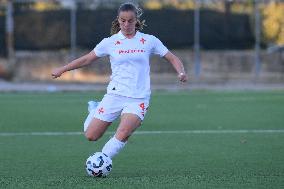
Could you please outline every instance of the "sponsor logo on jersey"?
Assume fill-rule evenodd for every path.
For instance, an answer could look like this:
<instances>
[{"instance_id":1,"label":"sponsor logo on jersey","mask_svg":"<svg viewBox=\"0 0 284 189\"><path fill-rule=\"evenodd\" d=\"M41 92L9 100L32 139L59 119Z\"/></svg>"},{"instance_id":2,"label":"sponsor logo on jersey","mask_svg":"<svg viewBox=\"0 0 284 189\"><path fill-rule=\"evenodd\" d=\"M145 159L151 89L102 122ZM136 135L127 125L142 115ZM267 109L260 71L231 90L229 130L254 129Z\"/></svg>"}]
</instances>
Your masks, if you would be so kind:
<instances>
[{"instance_id":1,"label":"sponsor logo on jersey","mask_svg":"<svg viewBox=\"0 0 284 189\"><path fill-rule=\"evenodd\" d=\"M129 49L127 50L120 50L118 51L120 55L121 54L126 54L133 53L131 54L136 53L145 53L146 51L142 49L137 49L139 50L135 49Z\"/></svg>"}]
</instances>

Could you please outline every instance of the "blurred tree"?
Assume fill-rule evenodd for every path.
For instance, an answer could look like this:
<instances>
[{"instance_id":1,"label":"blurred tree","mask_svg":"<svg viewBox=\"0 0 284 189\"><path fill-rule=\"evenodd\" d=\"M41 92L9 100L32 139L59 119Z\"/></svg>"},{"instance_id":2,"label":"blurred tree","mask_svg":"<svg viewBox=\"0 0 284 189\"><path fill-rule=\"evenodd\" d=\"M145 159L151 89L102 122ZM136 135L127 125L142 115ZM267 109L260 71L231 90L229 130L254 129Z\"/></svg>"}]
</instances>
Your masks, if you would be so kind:
<instances>
[{"instance_id":1,"label":"blurred tree","mask_svg":"<svg viewBox=\"0 0 284 189\"><path fill-rule=\"evenodd\" d=\"M263 17L263 21L262 25L264 38L266 42L273 43L279 45L284 45L284 3L278 2L272 1L274 2L271 2L263 8L262 13Z\"/></svg>"},{"instance_id":2,"label":"blurred tree","mask_svg":"<svg viewBox=\"0 0 284 189\"><path fill-rule=\"evenodd\" d=\"M249 0L247 1L237 1L233 3L231 7L231 11L234 13L245 13L252 14L254 8L253 4L254 0Z\"/></svg>"},{"instance_id":3,"label":"blurred tree","mask_svg":"<svg viewBox=\"0 0 284 189\"><path fill-rule=\"evenodd\" d=\"M143 3L143 7L147 9L155 9L170 8L174 8L183 10L188 9L194 9L195 5L194 7L195 1L193 0L148 0Z\"/></svg>"},{"instance_id":4,"label":"blurred tree","mask_svg":"<svg viewBox=\"0 0 284 189\"><path fill-rule=\"evenodd\" d=\"M153 1L149 1L145 2L144 7L147 9L153 9L151 10L161 9L163 5L162 4L159 0L151 0Z\"/></svg>"},{"instance_id":5,"label":"blurred tree","mask_svg":"<svg viewBox=\"0 0 284 189\"><path fill-rule=\"evenodd\" d=\"M41 11L56 10L60 9L60 2L55 0L50 0L48 1L44 0L30 1L26 0L28 1L22 0L24 1L14 1L13 5L16 12L19 10L34 10Z\"/></svg>"},{"instance_id":6,"label":"blurred tree","mask_svg":"<svg viewBox=\"0 0 284 189\"><path fill-rule=\"evenodd\" d=\"M34 3L33 7L34 9L39 11L52 10L59 9L60 7L59 8L59 3L55 1L38 1Z\"/></svg>"}]
</instances>

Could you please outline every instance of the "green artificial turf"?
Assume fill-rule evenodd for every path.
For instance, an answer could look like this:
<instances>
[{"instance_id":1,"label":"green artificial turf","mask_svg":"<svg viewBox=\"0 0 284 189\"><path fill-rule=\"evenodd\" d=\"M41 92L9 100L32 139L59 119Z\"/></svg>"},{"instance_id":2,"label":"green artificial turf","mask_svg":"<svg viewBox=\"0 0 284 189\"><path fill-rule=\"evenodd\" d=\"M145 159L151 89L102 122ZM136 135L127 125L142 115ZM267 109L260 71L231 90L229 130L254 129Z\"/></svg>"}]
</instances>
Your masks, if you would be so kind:
<instances>
[{"instance_id":1,"label":"green artificial turf","mask_svg":"<svg viewBox=\"0 0 284 189\"><path fill-rule=\"evenodd\" d=\"M230 92L192 91L178 93L160 92L154 92L151 99L151 105L142 126L138 130L140 134L133 135L121 153L113 159L113 170L107 178L92 178L87 176L84 168L86 158L92 153L100 150L117 126L117 121L109 128L108 132L96 143L87 141L82 134L63 135L67 132L81 132L83 122L87 113L87 101L94 98L98 99L102 98L103 94L94 92L42 93L0 93L0 188L140 188L256 188L284 188L284 91L254 91ZM272 132L221 132L225 131L275 130ZM40 135L47 132L55 133L60 131L61 135ZM204 132L183 132L181 131L206 131ZM37 131L39 135L30 135ZM166 134L165 131L175 131ZM141 131L148 131L144 135ZM150 131L160 131L154 133Z\"/></svg>"}]
</instances>

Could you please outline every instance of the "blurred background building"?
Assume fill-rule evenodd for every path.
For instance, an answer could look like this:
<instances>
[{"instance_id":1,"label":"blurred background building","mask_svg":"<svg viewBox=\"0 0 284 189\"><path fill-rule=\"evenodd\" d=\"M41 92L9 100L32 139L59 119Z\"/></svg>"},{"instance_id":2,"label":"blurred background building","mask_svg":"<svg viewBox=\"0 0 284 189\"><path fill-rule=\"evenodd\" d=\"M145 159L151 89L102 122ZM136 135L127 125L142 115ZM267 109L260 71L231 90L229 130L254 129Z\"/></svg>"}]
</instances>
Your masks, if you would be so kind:
<instances>
[{"instance_id":1,"label":"blurred background building","mask_svg":"<svg viewBox=\"0 0 284 189\"><path fill-rule=\"evenodd\" d=\"M204 83L209 84L260 83L268 84L273 83L283 83L284 79L284 0L137 0L132 2L143 8L144 12L142 19L146 20L146 27L143 32L155 35L169 48L177 54L183 61L190 77L190 83L200 84ZM1 0L0 5L0 80L19 82L24 81L52 81L50 74L52 69L92 50L99 41L110 35L111 22L116 17L118 5L128 1L115 0ZM107 59L102 59L88 67L65 74L58 82L108 83L111 70ZM176 84L176 74L170 64L163 64L164 60L154 56L152 60L151 70L152 84Z\"/></svg>"}]
</instances>

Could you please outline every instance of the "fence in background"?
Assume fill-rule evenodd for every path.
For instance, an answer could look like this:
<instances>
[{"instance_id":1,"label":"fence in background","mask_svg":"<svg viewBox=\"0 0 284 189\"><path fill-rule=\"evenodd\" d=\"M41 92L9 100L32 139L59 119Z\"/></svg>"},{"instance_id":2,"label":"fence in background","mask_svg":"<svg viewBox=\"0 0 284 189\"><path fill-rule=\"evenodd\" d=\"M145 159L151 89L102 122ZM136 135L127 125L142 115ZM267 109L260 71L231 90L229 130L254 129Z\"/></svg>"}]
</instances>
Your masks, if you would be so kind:
<instances>
[{"instance_id":1,"label":"fence in background","mask_svg":"<svg viewBox=\"0 0 284 189\"><path fill-rule=\"evenodd\" d=\"M216 49L254 49L254 74L257 78L261 70L261 58L260 54L261 44L261 16L259 12L260 6L264 6L268 1L226 1L194 0L189 2L189 10L181 10L173 9L174 6L169 6L165 9L157 10L145 10L144 19L146 19L148 27L145 28L145 32L153 34L160 38L166 44L171 48L192 48L194 51L194 75L198 78L202 72L202 63L201 50ZM0 17L0 26L5 26L0 28L1 35L0 40L0 53L8 55L9 59L13 60L14 54L14 50L27 50L70 49L70 58L76 57L76 48L83 48L91 49L104 37L108 37L111 22L116 15L116 8L123 1L109 1L90 0L70 1L55 1L55 8L38 11L32 10L30 4L37 1L23 0L8 0L3 13L3 5ZM231 9L234 4L239 3L243 10L238 13L232 13ZM150 1L133 1L143 5Z\"/></svg>"}]
</instances>

